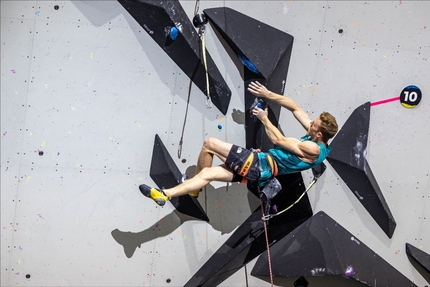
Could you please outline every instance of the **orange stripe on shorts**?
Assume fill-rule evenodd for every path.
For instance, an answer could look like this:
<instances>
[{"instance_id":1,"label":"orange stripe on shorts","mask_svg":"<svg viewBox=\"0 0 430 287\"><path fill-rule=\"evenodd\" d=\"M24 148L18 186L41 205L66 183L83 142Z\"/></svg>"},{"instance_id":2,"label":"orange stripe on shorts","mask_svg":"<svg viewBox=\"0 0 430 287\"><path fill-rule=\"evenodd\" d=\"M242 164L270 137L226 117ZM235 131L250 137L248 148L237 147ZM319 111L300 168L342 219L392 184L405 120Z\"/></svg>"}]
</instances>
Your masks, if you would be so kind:
<instances>
[{"instance_id":1,"label":"orange stripe on shorts","mask_svg":"<svg viewBox=\"0 0 430 287\"><path fill-rule=\"evenodd\" d=\"M246 160L240 171L237 173L241 176L244 177L246 176L250 169L254 158L254 154L252 152L249 157Z\"/></svg>"}]
</instances>

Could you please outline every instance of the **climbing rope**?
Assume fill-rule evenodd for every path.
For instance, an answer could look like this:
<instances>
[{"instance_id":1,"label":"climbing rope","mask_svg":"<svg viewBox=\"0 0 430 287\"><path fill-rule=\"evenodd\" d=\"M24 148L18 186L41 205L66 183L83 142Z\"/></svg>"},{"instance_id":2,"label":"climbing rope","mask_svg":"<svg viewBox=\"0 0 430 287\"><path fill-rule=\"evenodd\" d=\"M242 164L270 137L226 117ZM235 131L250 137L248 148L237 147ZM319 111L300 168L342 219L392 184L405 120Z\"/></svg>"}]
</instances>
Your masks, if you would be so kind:
<instances>
[{"instance_id":1,"label":"climbing rope","mask_svg":"<svg viewBox=\"0 0 430 287\"><path fill-rule=\"evenodd\" d=\"M187 101L185 114L184 118L184 122L183 124L181 136L178 147L178 156L179 160L181 158L183 142L184 133L186 124L188 111L190 100L192 84L192 80L190 80L188 92L188 97Z\"/></svg>"},{"instance_id":2,"label":"climbing rope","mask_svg":"<svg viewBox=\"0 0 430 287\"><path fill-rule=\"evenodd\" d=\"M206 18L202 15L198 15L200 0L196 0L194 11L194 15L193 22L194 26L199 28L199 34L201 41L202 45L201 46L203 62L205 70L206 76L206 83L207 95L206 106L211 109L212 103L210 95L209 77L208 73L206 55L205 41L204 34L205 28L204 26L207 22ZM198 63L191 77L190 78L190 82L188 92L188 96L185 115L184 120L181 136L178 146L178 158L181 158L183 143L184 132L187 119L188 110L190 101L192 82L194 76L198 67Z\"/></svg>"},{"instance_id":3,"label":"climbing rope","mask_svg":"<svg viewBox=\"0 0 430 287\"><path fill-rule=\"evenodd\" d=\"M266 221L285 212L290 209L302 199L302 198L310 189L316 182L318 178L316 177L315 176L313 180L311 183L308 187L295 202L286 208L281 211L274 214L263 215L262 219L265 221Z\"/></svg>"},{"instance_id":4,"label":"climbing rope","mask_svg":"<svg viewBox=\"0 0 430 287\"><path fill-rule=\"evenodd\" d=\"M273 279L272 265L271 262L270 247L269 243L268 234L266 220L263 220L263 223L265 235L266 245L268 261L270 278L271 286L272 287L274 286ZM263 218L265 217L264 210L263 202L260 196L260 204ZM261 192L259 186L258 189L258 193L260 194Z\"/></svg>"},{"instance_id":5,"label":"climbing rope","mask_svg":"<svg viewBox=\"0 0 430 287\"><path fill-rule=\"evenodd\" d=\"M266 241L266 245L268 261L271 286L273 287L273 276L271 260L270 249L267 227L267 221L275 216L277 216L285 212L291 208L300 201L305 194L309 191L311 187L315 184L322 172L318 174L315 173L314 179L308 187L295 202L283 210L274 214L269 214L265 215L265 209L263 203L262 197L260 196L260 203L261 208L262 212L262 218L263 222ZM258 192L261 196L261 191L259 185L258 188ZM271 204L269 203L265 203L269 205Z\"/></svg>"},{"instance_id":6,"label":"climbing rope","mask_svg":"<svg viewBox=\"0 0 430 287\"><path fill-rule=\"evenodd\" d=\"M198 67L198 64L197 64L190 78L186 108L182 130L181 137L178 146L178 158L180 159L181 157L183 145L183 141L185 128L186 125L189 106L190 101L191 91L193 81L192 81ZM201 34L202 43L202 47L203 51L205 51L204 40L204 26L200 26L202 27L199 27L199 35ZM209 86L207 69L206 62L206 55L207 54L203 53L204 62L206 74L206 77L207 89L209 93ZM194 11L194 16L193 23L195 18L198 13L199 9L200 0L196 0ZM210 99L209 94L208 94L207 98Z\"/></svg>"}]
</instances>

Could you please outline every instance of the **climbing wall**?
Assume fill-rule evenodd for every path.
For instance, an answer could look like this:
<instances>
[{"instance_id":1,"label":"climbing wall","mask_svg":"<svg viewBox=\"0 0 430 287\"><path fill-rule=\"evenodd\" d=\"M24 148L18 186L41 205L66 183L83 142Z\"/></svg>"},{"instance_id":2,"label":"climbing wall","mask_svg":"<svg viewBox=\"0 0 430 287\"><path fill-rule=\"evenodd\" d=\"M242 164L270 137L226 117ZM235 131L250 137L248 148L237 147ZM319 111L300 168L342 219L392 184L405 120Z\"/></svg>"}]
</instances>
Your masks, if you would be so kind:
<instances>
[{"instance_id":1,"label":"climbing wall","mask_svg":"<svg viewBox=\"0 0 430 287\"><path fill-rule=\"evenodd\" d=\"M260 202L244 185L215 182L207 186L193 206L210 220L199 219L170 202L162 208L141 195L138 188L141 183L156 185L151 169L154 153L161 144L169 156L167 174L173 170L193 175L200 146L205 138L214 137L241 145L247 145L245 85L248 73L231 43L215 25L209 23L205 31L206 48L226 88L218 92L231 95L227 106L207 108L204 84L190 82L189 72L173 56L178 50L166 51L154 39L153 34L159 27L142 26L119 1L1 1L1 286L182 286L193 283L197 274L222 286L270 286L267 270L267 255L263 250L257 254L238 252L250 230L262 230L256 212ZM424 1L201 1L197 12L227 7L294 37L283 93L297 101L314 119L322 110L334 114L342 130L332 142L338 149L326 163L327 169L301 203L314 217L307 215L283 235L274 227L275 286L292 286L303 275L312 286L353 286L361 281L365 286L381 286L379 272L360 277L359 271L368 267L370 255L374 253L375 270L387 270L411 286L429 285L430 223L430 155L427 151L430 138L430 81L430 4ZM288 111L280 110L279 125L284 135L299 138L304 131ZM417 86L423 94L417 106L401 105L406 86ZM333 239L317 228L321 225L341 235L358 255L350 262L339 238ZM174 25L184 28L193 19L196 1L180 0L185 16ZM238 254L221 275L204 267L215 258L222 262L226 255ZM365 135L358 136L352 120L356 112L364 114ZM309 246L310 239L320 243L318 262L309 265ZM356 178L362 177L368 188L362 191L341 167L347 164ZM303 184L293 190L302 191L313 179L312 171L301 172ZM337 253L336 266L323 262L334 249ZM355 137L351 149L341 140L351 134ZM240 25L230 26L228 21L223 23L234 31L244 30ZM299 271L280 267L300 265ZM380 209L387 223L377 219ZM367 197L378 203L368 207ZM344 160L349 150L353 161ZM246 37L257 31L247 31Z\"/></svg>"}]
</instances>

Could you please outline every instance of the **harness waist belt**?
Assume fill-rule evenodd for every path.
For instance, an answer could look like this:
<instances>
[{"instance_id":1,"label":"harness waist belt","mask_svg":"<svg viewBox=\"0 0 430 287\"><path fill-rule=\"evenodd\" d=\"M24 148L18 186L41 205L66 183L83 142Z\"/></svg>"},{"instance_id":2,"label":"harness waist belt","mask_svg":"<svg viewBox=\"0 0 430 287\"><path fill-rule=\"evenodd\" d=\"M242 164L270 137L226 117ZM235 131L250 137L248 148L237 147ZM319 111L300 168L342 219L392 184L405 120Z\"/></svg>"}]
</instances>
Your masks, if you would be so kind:
<instances>
[{"instance_id":1,"label":"harness waist belt","mask_svg":"<svg viewBox=\"0 0 430 287\"><path fill-rule=\"evenodd\" d=\"M266 154L266 157L271 169L272 174L276 177L277 175L278 177L278 168L277 164L275 160L273 160L272 156L270 154Z\"/></svg>"}]
</instances>

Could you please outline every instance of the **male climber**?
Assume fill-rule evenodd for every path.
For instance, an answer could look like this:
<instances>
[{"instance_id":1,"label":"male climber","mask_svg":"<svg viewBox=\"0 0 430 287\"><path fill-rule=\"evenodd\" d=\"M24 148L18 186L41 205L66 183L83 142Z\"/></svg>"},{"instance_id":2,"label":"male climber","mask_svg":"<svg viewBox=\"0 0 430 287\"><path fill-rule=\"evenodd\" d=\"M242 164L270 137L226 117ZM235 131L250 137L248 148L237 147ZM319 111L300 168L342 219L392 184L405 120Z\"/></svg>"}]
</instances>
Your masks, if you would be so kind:
<instances>
[{"instance_id":1,"label":"male climber","mask_svg":"<svg viewBox=\"0 0 430 287\"><path fill-rule=\"evenodd\" d=\"M264 110L256 106L252 112L262 123L269 138L275 146L267 152L261 152L257 150L249 150L242 147L213 138L207 138L204 142L198 158L196 174L195 176L172 188L162 190L150 187L144 184L140 185L139 188L143 195L152 199L162 207L170 198L188 194L195 197L208 184L212 181L231 182L243 182L252 181L257 182L261 188L274 176L302 171L317 166L326 158L331 149L328 145L328 140L338 132L338 126L334 117L329 112L323 112L313 122L304 110L290 98L272 92L256 81L249 84L248 89L253 95L270 100L289 110L308 133L299 139L285 137L269 120L267 108ZM211 166L215 154L224 164L217 166Z\"/></svg>"}]
</instances>

